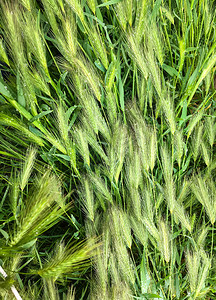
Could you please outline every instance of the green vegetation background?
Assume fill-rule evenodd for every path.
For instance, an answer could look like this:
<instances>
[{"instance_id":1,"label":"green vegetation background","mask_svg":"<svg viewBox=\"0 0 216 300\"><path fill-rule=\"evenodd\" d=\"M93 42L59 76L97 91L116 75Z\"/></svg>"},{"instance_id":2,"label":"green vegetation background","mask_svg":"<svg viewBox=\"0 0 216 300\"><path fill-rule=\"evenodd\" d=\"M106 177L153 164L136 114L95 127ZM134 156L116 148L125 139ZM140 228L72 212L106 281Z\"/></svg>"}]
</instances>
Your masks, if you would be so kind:
<instances>
[{"instance_id":1,"label":"green vegetation background","mask_svg":"<svg viewBox=\"0 0 216 300\"><path fill-rule=\"evenodd\" d=\"M91 299L95 300L156 299L216 299L215 232L216 209L215 160L215 138L216 132L215 113L216 23L214 0L83 0L1 0L0 7L0 192L0 299L14 299L14 288L22 299Z\"/></svg>"}]
</instances>

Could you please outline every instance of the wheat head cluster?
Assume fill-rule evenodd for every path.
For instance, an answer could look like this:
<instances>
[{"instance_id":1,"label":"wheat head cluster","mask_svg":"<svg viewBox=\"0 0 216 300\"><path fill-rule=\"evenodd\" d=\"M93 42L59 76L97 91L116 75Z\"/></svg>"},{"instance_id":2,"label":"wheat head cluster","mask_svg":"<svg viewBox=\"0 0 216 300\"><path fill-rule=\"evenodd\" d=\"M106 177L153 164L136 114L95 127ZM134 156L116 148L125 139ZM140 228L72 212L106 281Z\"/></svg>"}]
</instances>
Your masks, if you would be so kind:
<instances>
[{"instance_id":1,"label":"wheat head cluster","mask_svg":"<svg viewBox=\"0 0 216 300\"><path fill-rule=\"evenodd\" d=\"M73 300L188 299L216 299L216 238L214 225L216 220L216 166L215 149L216 127L215 117L216 23L216 2L211 0L0 0L0 240L0 298L6 300Z\"/></svg>"}]
</instances>

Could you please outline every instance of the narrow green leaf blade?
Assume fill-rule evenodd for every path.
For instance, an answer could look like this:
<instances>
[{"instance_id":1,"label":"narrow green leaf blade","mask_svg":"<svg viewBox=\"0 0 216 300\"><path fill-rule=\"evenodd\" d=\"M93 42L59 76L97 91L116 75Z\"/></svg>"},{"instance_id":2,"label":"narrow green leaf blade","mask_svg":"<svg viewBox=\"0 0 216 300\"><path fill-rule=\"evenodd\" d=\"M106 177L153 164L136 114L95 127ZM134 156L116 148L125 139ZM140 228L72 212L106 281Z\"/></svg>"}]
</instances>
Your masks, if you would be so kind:
<instances>
[{"instance_id":1,"label":"narrow green leaf blade","mask_svg":"<svg viewBox=\"0 0 216 300\"><path fill-rule=\"evenodd\" d=\"M105 2L97 6L97 8L107 6L113 5L118 3L122 1L123 0L111 0L106 2Z\"/></svg>"}]
</instances>

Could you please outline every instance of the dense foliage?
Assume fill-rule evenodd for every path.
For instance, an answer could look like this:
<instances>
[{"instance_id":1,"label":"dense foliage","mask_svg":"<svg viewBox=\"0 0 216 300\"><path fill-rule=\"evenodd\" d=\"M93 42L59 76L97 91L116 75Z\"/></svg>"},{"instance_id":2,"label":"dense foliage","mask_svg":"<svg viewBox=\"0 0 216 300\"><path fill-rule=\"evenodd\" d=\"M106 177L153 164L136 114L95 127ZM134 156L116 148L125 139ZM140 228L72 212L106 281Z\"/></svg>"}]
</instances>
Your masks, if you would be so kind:
<instances>
[{"instance_id":1,"label":"dense foliage","mask_svg":"<svg viewBox=\"0 0 216 300\"><path fill-rule=\"evenodd\" d=\"M215 258L216 240L214 224L216 220L215 149L216 125L215 105L216 27L215 2L211 0L109 0L0 0L0 188L0 299L65 299L118 300L139 299L216 299L216 271Z\"/></svg>"}]
</instances>

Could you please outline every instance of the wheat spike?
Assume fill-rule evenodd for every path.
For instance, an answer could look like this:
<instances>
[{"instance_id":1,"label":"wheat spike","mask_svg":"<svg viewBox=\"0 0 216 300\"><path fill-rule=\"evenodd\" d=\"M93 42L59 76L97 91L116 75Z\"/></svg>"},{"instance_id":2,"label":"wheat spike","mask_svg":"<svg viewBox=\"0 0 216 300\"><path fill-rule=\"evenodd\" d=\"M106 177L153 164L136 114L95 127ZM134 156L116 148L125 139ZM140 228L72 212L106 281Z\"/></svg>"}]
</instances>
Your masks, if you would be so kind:
<instances>
[{"instance_id":1,"label":"wheat spike","mask_svg":"<svg viewBox=\"0 0 216 300\"><path fill-rule=\"evenodd\" d=\"M135 217L140 221L142 219L141 206L141 198L139 193L137 189L132 189L130 190L131 204L131 210L132 210Z\"/></svg>"},{"instance_id":2,"label":"wheat spike","mask_svg":"<svg viewBox=\"0 0 216 300\"><path fill-rule=\"evenodd\" d=\"M17 172L16 171L12 179L12 183L10 197L10 204L12 212L16 221L17 218L17 212L18 200L19 192L20 192L19 188L19 184L20 184Z\"/></svg>"},{"instance_id":3,"label":"wheat spike","mask_svg":"<svg viewBox=\"0 0 216 300\"><path fill-rule=\"evenodd\" d=\"M136 237L143 246L146 246L148 242L148 233L146 228L144 224L139 220L134 217L131 217L131 227Z\"/></svg>"},{"instance_id":4,"label":"wheat spike","mask_svg":"<svg viewBox=\"0 0 216 300\"><path fill-rule=\"evenodd\" d=\"M168 151L166 146L165 146L161 148L162 162L163 171L165 182L165 194L169 208L171 213L173 213L176 201L176 196L175 185L173 181L173 174L172 176L173 170L172 161L171 161L169 152Z\"/></svg>"},{"instance_id":5,"label":"wheat spike","mask_svg":"<svg viewBox=\"0 0 216 300\"><path fill-rule=\"evenodd\" d=\"M208 140L211 147L213 147L214 142L216 133L215 127L215 123L213 118L209 117L208 116L205 120L205 130L207 137Z\"/></svg>"},{"instance_id":6,"label":"wheat spike","mask_svg":"<svg viewBox=\"0 0 216 300\"><path fill-rule=\"evenodd\" d=\"M192 141L192 148L194 161L196 161L200 152L201 145L203 130L203 126L201 123L200 125L196 127L193 135L191 136L193 136Z\"/></svg>"},{"instance_id":7,"label":"wheat spike","mask_svg":"<svg viewBox=\"0 0 216 300\"><path fill-rule=\"evenodd\" d=\"M201 176L197 176L194 180L194 181L191 187L193 192L198 200L204 207L209 218L213 226L216 216L214 208L214 193L211 192L211 190L207 184Z\"/></svg>"},{"instance_id":8,"label":"wheat spike","mask_svg":"<svg viewBox=\"0 0 216 300\"><path fill-rule=\"evenodd\" d=\"M74 132L74 136L77 146L78 149L83 158L85 163L87 163L88 166L90 166L90 156L88 144L87 134L85 130L82 129L84 128L78 127L77 127Z\"/></svg>"},{"instance_id":9,"label":"wheat spike","mask_svg":"<svg viewBox=\"0 0 216 300\"><path fill-rule=\"evenodd\" d=\"M162 220L163 219L159 220L159 227L160 237L159 244L159 248L166 262L169 263L170 259L170 235L169 231L168 226L165 222L166 221Z\"/></svg>"},{"instance_id":10,"label":"wheat spike","mask_svg":"<svg viewBox=\"0 0 216 300\"><path fill-rule=\"evenodd\" d=\"M123 235L124 241L128 248L131 248L132 243L131 228L128 214L120 210L119 213L120 224Z\"/></svg>"},{"instance_id":11,"label":"wheat spike","mask_svg":"<svg viewBox=\"0 0 216 300\"><path fill-rule=\"evenodd\" d=\"M175 157L178 163L180 169L181 162L181 159L183 155L184 151L185 144L184 144L182 131L176 131L174 136L175 150Z\"/></svg>"},{"instance_id":12,"label":"wheat spike","mask_svg":"<svg viewBox=\"0 0 216 300\"><path fill-rule=\"evenodd\" d=\"M95 188L97 192L97 195L100 199L101 195L103 197L102 201L105 203L104 199L105 200L110 201L108 202L113 203L113 200L112 195L110 191L105 183L105 182L101 177L100 179L100 175L91 174L90 177L91 182L93 183Z\"/></svg>"},{"instance_id":13,"label":"wheat spike","mask_svg":"<svg viewBox=\"0 0 216 300\"><path fill-rule=\"evenodd\" d=\"M52 259L45 265L40 270L36 271L42 278L48 278L46 279L52 278L56 281L62 274L66 274L74 272L78 269L85 268L90 263L90 259L97 254L96 250L99 246L96 239L89 239L89 240L75 244L73 244L66 246L62 243L56 245L56 248Z\"/></svg>"},{"instance_id":14,"label":"wheat spike","mask_svg":"<svg viewBox=\"0 0 216 300\"><path fill-rule=\"evenodd\" d=\"M24 28L24 32L25 40L27 44L33 53L38 62L43 70L47 76L49 76L49 72L47 64L45 47L40 30L40 29L37 25L37 20L33 14L29 13L30 14L22 14L23 20L22 19L23 24L25 24Z\"/></svg>"},{"instance_id":15,"label":"wheat spike","mask_svg":"<svg viewBox=\"0 0 216 300\"><path fill-rule=\"evenodd\" d=\"M84 26L85 25L86 27L86 23L84 14L82 5L79 0L65 0L76 14L78 15L80 19Z\"/></svg>"},{"instance_id":16,"label":"wheat spike","mask_svg":"<svg viewBox=\"0 0 216 300\"><path fill-rule=\"evenodd\" d=\"M145 34L146 17L147 9L148 11L149 0L138 0L137 2L137 6L135 22L135 29L137 44L139 45L141 42L144 34Z\"/></svg>"},{"instance_id":17,"label":"wheat spike","mask_svg":"<svg viewBox=\"0 0 216 300\"><path fill-rule=\"evenodd\" d=\"M109 119L111 123L111 124L115 124L115 123L117 119L117 108L116 101L115 97L113 93L108 91L106 95L107 112L108 112Z\"/></svg>"},{"instance_id":18,"label":"wheat spike","mask_svg":"<svg viewBox=\"0 0 216 300\"><path fill-rule=\"evenodd\" d=\"M155 24L157 23L152 23L150 29L149 27L149 31L152 35L153 39L151 39L152 47L154 50L156 56L161 66L163 65L164 59L164 43L159 27Z\"/></svg>"},{"instance_id":19,"label":"wheat spike","mask_svg":"<svg viewBox=\"0 0 216 300\"><path fill-rule=\"evenodd\" d=\"M204 224L199 231L198 234L196 243L198 247L203 248L205 241L206 238L209 230L208 231L208 226L207 228Z\"/></svg>"},{"instance_id":20,"label":"wheat spike","mask_svg":"<svg viewBox=\"0 0 216 300\"><path fill-rule=\"evenodd\" d=\"M19 226L16 231L10 243L10 246L21 245L33 240L37 235L46 230L55 222L56 222L60 215L61 215L66 211L67 207L64 203L65 200L62 198L61 193L60 184L57 180L55 176L51 175L48 170L37 182L37 186L31 196L28 200L25 206L20 213Z\"/></svg>"},{"instance_id":21,"label":"wheat spike","mask_svg":"<svg viewBox=\"0 0 216 300\"><path fill-rule=\"evenodd\" d=\"M210 164L210 155L209 151L210 152L206 143L207 142L202 141L201 144L202 152L204 160L207 166L211 165Z\"/></svg>"},{"instance_id":22,"label":"wheat spike","mask_svg":"<svg viewBox=\"0 0 216 300\"><path fill-rule=\"evenodd\" d=\"M20 178L20 186L21 190L25 190L24 189L28 182L30 176L32 172L34 163L35 161L37 152L36 149L32 148L30 148L27 153L26 155L25 162Z\"/></svg>"},{"instance_id":23,"label":"wheat spike","mask_svg":"<svg viewBox=\"0 0 216 300\"><path fill-rule=\"evenodd\" d=\"M142 187L142 214L147 216L150 221L151 219L152 223L154 219L154 209L155 209L153 205L153 194L151 188L152 187L148 187L143 184Z\"/></svg>"},{"instance_id":24,"label":"wheat spike","mask_svg":"<svg viewBox=\"0 0 216 300\"><path fill-rule=\"evenodd\" d=\"M130 30L129 34L126 35L126 38L129 50L133 59L134 59L138 67L142 73L145 79L149 78L148 77L148 67L146 61L146 59L143 52L143 48L137 44L136 40L136 36L134 32Z\"/></svg>"},{"instance_id":25,"label":"wheat spike","mask_svg":"<svg viewBox=\"0 0 216 300\"><path fill-rule=\"evenodd\" d=\"M201 291L207 278L208 272L211 266L211 260L209 259L204 251L195 251L197 252L189 253L189 251L186 255L187 265L191 291L194 295L194 299L195 299L202 295Z\"/></svg>"},{"instance_id":26,"label":"wheat spike","mask_svg":"<svg viewBox=\"0 0 216 300\"><path fill-rule=\"evenodd\" d=\"M83 188L85 195L86 196L82 197L83 199L83 205L87 214L88 218L92 221L94 221L94 210L95 212L94 203L94 198L93 193L92 186L87 178L86 177L83 181Z\"/></svg>"},{"instance_id":27,"label":"wheat spike","mask_svg":"<svg viewBox=\"0 0 216 300\"><path fill-rule=\"evenodd\" d=\"M211 259L209 258L208 257L204 251L201 252L202 258L202 267L199 273L198 286L197 284L195 295L194 294L195 299L203 295L202 291L201 291L204 285L207 278L208 273L211 266Z\"/></svg>"},{"instance_id":28,"label":"wheat spike","mask_svg":"<svg viewBox=\"0 0 216 300\"><path fill-rule=\"evenodd\" d=\"M137 190L139 185L140 185L142 177L141 169L141 165L140 156L138 151L133 147L128 151L131 151L131 153L129 153L129 157L127 159L126 163L126 167L127 173L126 171L127 177L127 183L129 191L131 191L131 194L133 194L134 189Z\"/></svg>"},{"instance_id":29,"label":"wheat spike","mask_svg":"<svg viewBox=\"0 0 216 300\"><path fill-rule=\"evenodd\" d=\"M117 183L124 164L127 145L126 140L127 142L127 136L126 127L125 127L119 122L117 122L114 127L113 130L112 137L110 145L108 152L109 161L110 177L112 181L113 179Z\"/></svg>"},{"instance_id":30,"label":"wheat spike","mask_svg":"<svg viewBox=\"0 0 216 300\"><path fill-rule=\"evenodd\" d=\"M167 119L170 126L171 133L174 135L176 129L176 125L174 109L171 101L169 93L167 92L165 96L162 99L162 105L164 113Z\"/></svg>"},{"instance_id":31,"label":"wheat spike","mask_svg":"<svg viewBox=\"0 0 216 300\"><path fill-rule=\"evenodd\" d=\"M187 128L187 138L189 138L189 137L193 131L195 127L202 118L203 116L203 112L201 109L199 112L192 117Z\"/></svg>"},{"instance_id":32,"label":"wheat spike","mask_svg":"<svg viewBox=\"0 0 216 300\"><path fill-rule=\"evenodd\" d=\"M160 70L156 62L156 59L154 51L154 45L151 38L147 38L147 46L145 50L145 55L148 68L154 87L160 99L162 99L162 82L161 77ZM171 103L169 106L167 103L167 108L168 110L170 105L171 107Z\"/></svg>"},{"instance_id":33,"label":"wheat spike","mask_svg":"<svg viewBox=\"0 0 216 300\"><path fill-rule=\"evenodd\" d=\"M149 136L150 136L149 140L150 138L149 144L150 142L149 157L149 162L150 160L149 164L151 171L153 171L155 164L156 157L157 153L157 138L156 131L154 129L150 129Z\"/></svg>"},{"instance_id":34,"label":"wheat spike","mask_svg":"<svg viewBox=\"0 0 216 300\"><path fill-rule=\"evenodd\" d=\"M190 286L191 292L194 293L196 289L198 277L198 274L200 265L201 257L199 253L197 252L192 253L188 252L186 255L187 263L187 267L189 276Z\"/></svg>"},{"instance_id":35,"label":"wheat spike","mask_svg":"<svg viewBox=\"0 0 216 300\"><path fill-rule=\"evenodd\" d=\"M134 267L130 258L128 252L124 243L120 240L116 240L115 243L115 251L118 263L118 267L121 275L124 280L130 284L132 284L132 286L135 282L135 278L133 269Z\"/></svg>"},{"instance_id":36,"label":"wheat spike","mask_svg":"<svg viewBox=\"0 0 216 300\"><path fill-rule=\"evenodd\" d=\"M148 231L157 242L160 240L160 236L159 232L156 227L153 221L148 219L147 217L143 217L142 221Z\"/></svg>"},{"instance_id":37,"label":"wheat spike","mask_svg":"<svg viewBox=\"0 0 216 300\"><path fill-rule=\"evenodd\" d=\"M88 26L88 37L93 48L95 52L96 56L100 58L102 63L106 69L108 69L109 63L107 56L106 50L99 34L95 27Z\"/></svg>"},{"instance_id":38,"label":"wheat spike","mask_svg":"<svg viewBox=\"0 0 216 300\"><path fill-rule=\"evenodd\" d=\"M187 215L183 206L181 205L176 201L175 200L174 207L174 215L179 221L180 219L181 225L182 223L183 228L186 228L190 233L192 230L192 226L190 221Z\"/></svg>"}]
</instances>

